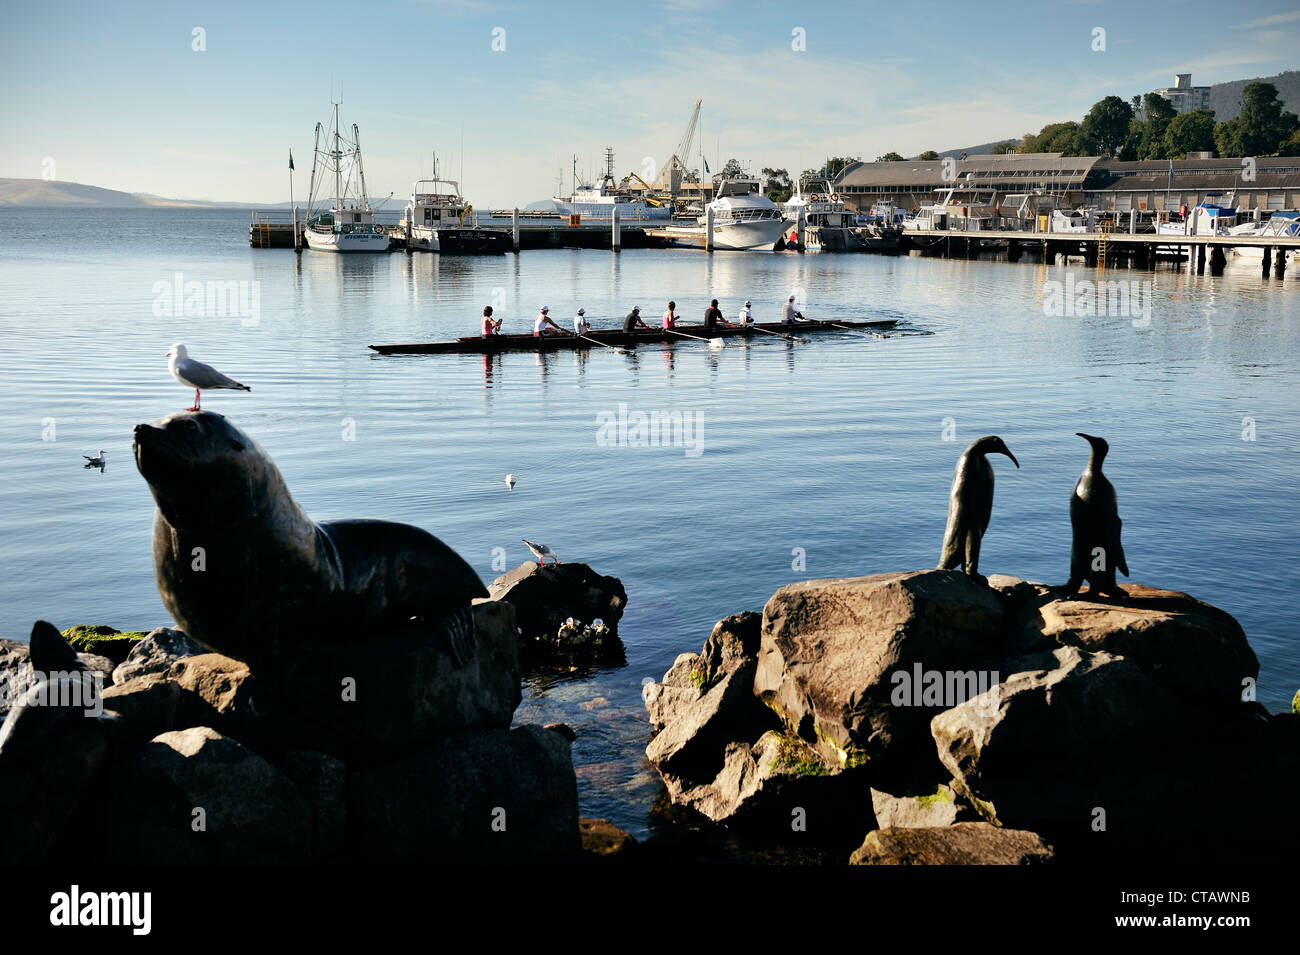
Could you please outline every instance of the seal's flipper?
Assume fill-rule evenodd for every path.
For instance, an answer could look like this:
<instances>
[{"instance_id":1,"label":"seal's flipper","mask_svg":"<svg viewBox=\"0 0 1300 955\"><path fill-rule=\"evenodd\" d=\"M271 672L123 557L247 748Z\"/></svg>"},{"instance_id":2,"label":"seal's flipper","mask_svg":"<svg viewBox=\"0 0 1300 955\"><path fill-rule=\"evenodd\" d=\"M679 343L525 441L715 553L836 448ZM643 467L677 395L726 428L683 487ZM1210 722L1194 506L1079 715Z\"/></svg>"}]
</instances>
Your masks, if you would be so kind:
<instances>
[{"instance_id":1,"label":"seal's flipper","mask_svg":"<svg viewBox=\"0 0 1300 955\"><path fill-rule=\"evenodd\" d=\"M73 648L53 625L43 620L38 620L32 628L29 645L29 659L33 668L42 673L67 672L86 669Z\"/></svg>"},{"instance_id":2,"label":"seal's flipper","mask_svg":"<svg viewBox=\"0 0 1300 955\"><path fill-rule=\"evenodd\" d=\"M463 607L442 620L442 627L447 639L454 660L457 666L463 666L473 658L475 653L475 637L476 631L472 607Z\"/></svg>"}]
</instances>

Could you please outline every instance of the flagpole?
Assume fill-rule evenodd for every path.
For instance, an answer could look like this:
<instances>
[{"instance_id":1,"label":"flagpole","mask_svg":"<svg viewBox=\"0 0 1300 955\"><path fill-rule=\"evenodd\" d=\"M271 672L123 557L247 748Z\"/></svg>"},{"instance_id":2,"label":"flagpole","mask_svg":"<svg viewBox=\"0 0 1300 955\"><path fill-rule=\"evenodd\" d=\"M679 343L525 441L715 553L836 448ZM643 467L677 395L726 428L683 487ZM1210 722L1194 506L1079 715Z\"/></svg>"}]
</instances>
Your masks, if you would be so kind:
<instances>
[{"instance_id":1,"label":"flagpole","mask_svg":"<svg viewBox=\"0 0 1300 955\"><path fill-rule=\"evenodd\" d=\"M301 253L301 248L297 226L296 207L293 200L293 174L294 168L291 149L289 155L289 177L290 195L292 215L293 247L296 253Z\"/></svg>"}]
</instances>

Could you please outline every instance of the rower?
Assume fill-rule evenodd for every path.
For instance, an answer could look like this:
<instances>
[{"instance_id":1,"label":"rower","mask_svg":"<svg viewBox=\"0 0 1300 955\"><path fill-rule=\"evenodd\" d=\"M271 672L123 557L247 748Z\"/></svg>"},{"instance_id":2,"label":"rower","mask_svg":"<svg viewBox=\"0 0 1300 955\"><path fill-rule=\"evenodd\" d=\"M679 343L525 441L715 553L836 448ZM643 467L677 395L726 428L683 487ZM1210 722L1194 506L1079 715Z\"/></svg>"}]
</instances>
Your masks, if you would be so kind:
<instances>
[{"instance_id":1,"label":"rower","mask_svg":"<svg viewBox=\"0 0 1300 955\"><path fill-rule=\"evenodd\" d=\"M483 315L481 329L481 333L484 337L498 334L504 319L492 319L493 309L491 306L485 306L483 310Z\"/></svg>"},{"instance_id":2,"label":"rower","mask_svg":"<svg viewBox=\"0 0 1300 955\"><path fill-rule=\"evenodd\" d=\"M744 327L753 327L755 323L752 314L750 301L746 300L743 306L739 311L740 326Z\"/></svg>"},{"instance_id":3,"label":"rower","mask_svg":"<svg viewBox=\"0 0 1300 955\"><path fill-rule=\"evenodd\" d=\"M662 328L666 330L670 330L674 328L677 317L675 313L675 301L668 301L667 310L663 313L662 324Z\"/></svg>"},{"instance_id":4,"label":"rower","mask_svg":"<svg viewBox=\"0 0 1300 955\"><path fill-rule=\"evenodd\" d=\"M640 307L635 305L625 318L622 329L624 334L631 334L635 332L637 328L651 328L640 318Z\"/></svg>"},{"instance_id":5,"label":"rower","mask_svg":"<svg viewBox=\"0 0 1300 955\"><path fill-rule=\"evenodd\" d=\"M704 324L705 331L711 331L715 329L720 325L731 325L732 323L726 321L723 317L718 305L718 299L713 299L705 313Z\"/></svg>"},{"instance_id":6,"label":"rower","mask_svg":"<svg viewBox=\"0 0 1300 955\"><path fill-rule=\"evenodd\" d=\"M803 322L804 318L800 312L795 309L795 295L790 295L783 309L781 324L799 324Z\"/></svg>"},{"instance_id":7,"label":"rower","mask_svg":"<svg viewBox=\"0 0 1300 955\"><path fill-rule=\"evenodd\" d=\"M574 331L575 335L584 336L590 331L591 327L585 318L585 308L579 308L574 319Z\"/></svg>"},{"instance_id":8,"label":"rower","mask_svg":"<svg viewBox=\"0 0 1300 955\"><path fill-rule=\"evenodd\" d=\"M548 334L554 334L549 330L554 328L554 332L562 333L565 331L553 321L549 316L549 308L544 305L540 310L534 321L534 329L533 333L534 337L543 337Z\"/></svg>"}]
</instances>

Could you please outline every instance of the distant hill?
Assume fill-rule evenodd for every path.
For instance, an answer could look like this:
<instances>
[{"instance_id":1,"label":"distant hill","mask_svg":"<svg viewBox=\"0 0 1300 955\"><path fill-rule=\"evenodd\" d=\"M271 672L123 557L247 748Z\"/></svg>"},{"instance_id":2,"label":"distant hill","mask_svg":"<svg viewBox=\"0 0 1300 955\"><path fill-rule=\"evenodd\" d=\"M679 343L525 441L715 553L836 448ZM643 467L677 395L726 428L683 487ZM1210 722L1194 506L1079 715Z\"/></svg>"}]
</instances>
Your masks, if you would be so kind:
<instances>
[{"instance_id":1,"label":"distant hill","mask_svg":"<svg viewBox=\"0 0 1300 955\"><path fill-rule=\"evenodd\" d=\"M271 210L278 209L288 210L291 204L286 201L270 203L231 202L218 202L196 199L175 199L140 193L131 193L78 183L32 179L0 178L0 205L27 206L91 206L103 208L139 208L150 207ZM406 197L370 197L371 208L387 213L401 210L405 204ZM305 208L305 196L296 202L300 210Z\"/></svg>"}]
</instances>

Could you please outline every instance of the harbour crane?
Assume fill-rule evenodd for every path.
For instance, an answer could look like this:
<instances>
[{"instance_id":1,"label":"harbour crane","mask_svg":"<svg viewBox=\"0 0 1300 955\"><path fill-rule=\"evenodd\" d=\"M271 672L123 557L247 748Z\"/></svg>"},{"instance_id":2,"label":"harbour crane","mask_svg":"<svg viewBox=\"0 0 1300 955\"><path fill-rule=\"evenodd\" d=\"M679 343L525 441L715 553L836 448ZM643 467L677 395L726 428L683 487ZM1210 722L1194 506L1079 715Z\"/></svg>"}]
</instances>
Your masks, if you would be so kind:
<instances>
[{"instance_id":1,"label":"harbour crane","mask_svg":"<svg viewBox=\"0 0 1300 955\"><path fill-rule=\"evenodd\" d=\"M693 143L698 122L702 99L696 99L693 112L681 142L676 150L662 167L657 178L657 183L675 196L679 189L682 176L688 169L686 163Z\"/></svg>"}]
</instances>

